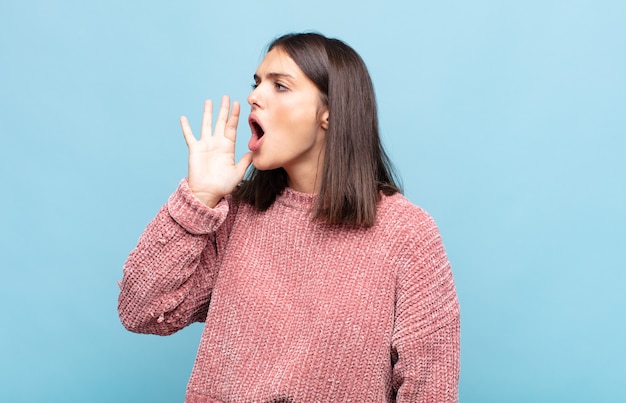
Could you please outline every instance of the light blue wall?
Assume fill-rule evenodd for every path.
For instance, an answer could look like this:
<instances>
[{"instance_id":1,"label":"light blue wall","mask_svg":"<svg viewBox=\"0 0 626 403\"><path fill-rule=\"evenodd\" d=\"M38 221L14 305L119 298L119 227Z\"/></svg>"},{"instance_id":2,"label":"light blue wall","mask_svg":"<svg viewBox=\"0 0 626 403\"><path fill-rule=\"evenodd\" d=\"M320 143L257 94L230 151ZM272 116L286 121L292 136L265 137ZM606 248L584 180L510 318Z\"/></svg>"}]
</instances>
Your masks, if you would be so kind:
<instances>
[{"instance_id":1,"label":"light blue wall","mask_svg":"<svg viewBox=\"0 0 626 403\"><path fill-rule=\"evenodd\" d=\"M463 314L461 401L466 402L626 402L626 306L624 253L626 249L626 3L621 1L329 1L305 2L263 1L0 1L0 302L0 401L13 402L181 402L201 331L199 324L168 338L130 334L121 327L116 312L117 284L124 260L147 223L186 173L186 149L177 121L182 113L198 128L203 98L219 98L224 92L244 102L266 42L285 32L313 30L344 39L361 53L371 71L377 91L383 139L402 176L408 197L431 212L439 224L453 264ZM244 153L249 130L242 124L238 151Z\"/></svg>"}]
</instances>

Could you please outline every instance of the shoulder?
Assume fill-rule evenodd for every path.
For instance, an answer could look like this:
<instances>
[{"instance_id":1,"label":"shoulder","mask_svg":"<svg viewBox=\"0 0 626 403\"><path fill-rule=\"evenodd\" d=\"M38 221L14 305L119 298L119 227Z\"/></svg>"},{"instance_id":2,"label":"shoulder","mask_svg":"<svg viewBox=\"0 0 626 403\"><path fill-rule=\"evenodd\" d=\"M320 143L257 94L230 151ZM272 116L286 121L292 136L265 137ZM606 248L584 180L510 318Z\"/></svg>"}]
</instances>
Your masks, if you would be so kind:
<instances>
[{"instance_id":1,"label":"shoulder","mask_svg":"<svg viewBox=\"0 0 626 403\"><path fill-rule=\"evenodd\" d=\"M387 231L391 231L401 237L402 235L421 238L427 234L438 233L437 225L431 215L423 208L413 203L402 194L398 193L390 196L383 195L378 205L376 225Z\"/></svg>"},{"instance_id":2,"label":"shoulder","mask_svg":"<svg viewBox=\"0 0 626 403\"><path fill-rule=\"evenodd\" d=\"M397 194L380 199L380 225L395 236L397 271L397 294L400 301L410 301L398 309L417 310L420 323L418 327L425 330L438 328L458 316L458 302L450 263L438 228L432 216L422 208L412 203L404 195ZM410 307L416 297L419 302L414 307Z\"/></svg>"}]
</instances>

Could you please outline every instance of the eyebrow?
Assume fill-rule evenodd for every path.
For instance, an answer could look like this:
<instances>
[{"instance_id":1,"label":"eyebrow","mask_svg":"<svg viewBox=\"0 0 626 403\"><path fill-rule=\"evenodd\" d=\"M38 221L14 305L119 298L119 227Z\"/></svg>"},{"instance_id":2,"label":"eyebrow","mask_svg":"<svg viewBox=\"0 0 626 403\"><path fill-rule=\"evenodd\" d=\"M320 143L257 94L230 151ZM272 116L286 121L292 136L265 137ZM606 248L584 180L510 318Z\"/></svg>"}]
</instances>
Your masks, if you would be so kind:
<instances>
[{"instance_id":1,"label":"eyebrow","mask_svg":"<svg viewBox=\"0 0 626 403\"><path fill-rule=\"evenodd\" d=\"M289 78L294 79L296 78L292 75L287 73L271 72L265 75L268 79L285 78ZM261 77L257 74L255 73L253 76L255 82L261 81Z\"/></svg>"}]
</instances>

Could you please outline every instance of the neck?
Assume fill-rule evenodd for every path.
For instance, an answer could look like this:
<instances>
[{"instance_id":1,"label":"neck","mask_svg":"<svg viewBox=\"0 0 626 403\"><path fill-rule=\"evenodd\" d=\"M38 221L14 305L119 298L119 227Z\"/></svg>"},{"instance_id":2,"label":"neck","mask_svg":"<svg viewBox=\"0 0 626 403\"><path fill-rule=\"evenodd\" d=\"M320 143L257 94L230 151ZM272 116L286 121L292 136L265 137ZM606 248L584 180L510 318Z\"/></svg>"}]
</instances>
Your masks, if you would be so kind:
<instances>
[{"instance_id":1,"label":"neck","mask_svg":"<svg viewBox=\"0 0 626 403\"><path fill-rule=\"evenodd\" d=\"M290 166L283 166L288 176L288 186L294 190L299 192L311 194L317 194L319 190L322 178L324 155L324 150L322 146L316 157L307 161L307 163L297 163Z\"/></svg>"},{"instance_id":2,"label":"neck","mask_svg":"<svg viewBox=\"0 0 626 403\"><path fill-rule=\"evenodd\" d=\"M316 194L319 189L319 183L320 179L315 175L311 175L312 177L293 176L288 173L288 186L292 189L298 192L312 194Z\"/></svg>"},{"instance_id":3,"label":"neck","mask_svg":"<svg viewBox=\"0 0 626 403\"><path fill-rule=\"evenodd\" d=\"M305 170L290 170L285 168L288 178L288 186L292 189L298 192L312 194L317 194L320 188L322 173L322 164L317 164L313 169Z\"/></svg>"}]
</instances>

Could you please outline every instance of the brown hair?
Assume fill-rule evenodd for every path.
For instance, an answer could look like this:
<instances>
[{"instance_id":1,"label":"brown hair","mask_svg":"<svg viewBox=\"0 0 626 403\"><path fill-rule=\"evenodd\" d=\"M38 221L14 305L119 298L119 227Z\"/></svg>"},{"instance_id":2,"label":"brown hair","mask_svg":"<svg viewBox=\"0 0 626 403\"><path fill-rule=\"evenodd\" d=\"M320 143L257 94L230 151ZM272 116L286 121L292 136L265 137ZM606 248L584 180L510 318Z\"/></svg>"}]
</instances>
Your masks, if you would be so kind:
<instances>
[{"instance_id":1,"label":"brown hair","mask_svg":"<svg viewBox=\"0 0 626 403\"><path fill-rule=\"evenodd\" d=\"M390 161L381 144L378 127L377 110L373 86L368 71L361 57L350 47L338 39L327 38L317 33L286 34L278 38L269 45L268 52L275 48L285 51L319 90L322 103L329 108L329 121L326 136L323 171L313 219L335 225L343 224L370 227L375 221L377 204L380 199L380 192L390 195L400 191ZM281 168L262 172L253 167L247 178L232 194L235 199L249 203L259 210L267 210L287 185L287 173Z\"/></svg>"}]
</instances>

